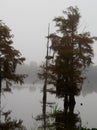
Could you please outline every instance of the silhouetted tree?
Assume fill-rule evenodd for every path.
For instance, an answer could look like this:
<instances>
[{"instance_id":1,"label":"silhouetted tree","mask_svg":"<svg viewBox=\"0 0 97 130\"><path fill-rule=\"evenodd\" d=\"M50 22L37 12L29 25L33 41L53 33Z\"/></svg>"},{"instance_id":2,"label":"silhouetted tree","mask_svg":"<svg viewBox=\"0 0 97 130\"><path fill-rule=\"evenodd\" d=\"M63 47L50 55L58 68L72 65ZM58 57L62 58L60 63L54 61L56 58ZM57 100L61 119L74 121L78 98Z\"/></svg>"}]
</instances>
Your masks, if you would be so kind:
<instances>
[{"instance_id":1,"label":"silhouetted tree","mask_svg":"<svg viewBox=\"0 0 97 130\"><path fill-rule=\"evenodd\" d=\"M7 25L5 25L1 20L0 23L0 99L1 97L2 81L5 80L7 84L6 87L9 88L8 86L11 82L9 81L13 81L15 83L23 83L23 79L24 79L26 75L24 74L16 74L15 72L17 64L22 64L24 62L25 58L23 57L21 57L21 53L12 46L13 41L12 40L13 35L11 35L10 31L11 31ZM0 103L1 105L1 100Z\"/></svg>"},{"instance_id":2,"label":"silhouetted tree","mask_svg":"<svg viewBox=\"0 0 97 130\"><path fill-rule=\"evenodd\" d=\"M56 23L56 27L57 25L58 29L56 32L56 33L51 34L47 37L49 37L51 41L51 48L55 54L54 53L53 63L52 61L48 68L50 72L49 74L50 80L54 82L52 83L56 86L58 94L60 92L61 92L61 96L64 96L65 94L65 99L67 99L68 94L69 96L69 103L73 103L75 102L74 95L78 95L79 94L81 90L84 77L83 72L87 66L88 67L92 62L93 52L92 46L91 46L94 41L95 39L96 41L96 37L91 37L90 33L89 32L79 33L78 31L78 27L80 18L80 14L78 8L76 7L70 7L66 10L68 11L63 11L63 12L65 16L55 18L54 20Z\"/></svg>"},{"instance_id":3,"label":"silhouetted tree","mask_svg":"<svg viewBox=\"0 0 97 130\"><path fill-rule=\"evenodd\" d=\"M47 66L48 72L48 83L53 84L56 88L57 97L58 96L60 96L65 98L65 102L67 105L68 101L70 104L75 103L75 100L74 95L78 95L80 93L82 86L83 81L85 77L84 77L83 73L86 67L88 67L92 62L93 53L92 44L97 38L95 37L91 37L90 33L89 32L85 32L79 33L78 27L80 18L80 14L78 8L76 7L70 7L66 10L68 11L63 11L64 16L61 16L54 18L54 22L56 23L56 27L58 28L55 33L50 34L47 38L49 38L51 42L50 50L51 49L53 53L53 59L51 56L49 60L50 60L48 67ZM41 74L42 78L46 77L45 76L45 74ZM46 57L49 58L49 57L50 56Z\"/></svg>"}]
</instances>

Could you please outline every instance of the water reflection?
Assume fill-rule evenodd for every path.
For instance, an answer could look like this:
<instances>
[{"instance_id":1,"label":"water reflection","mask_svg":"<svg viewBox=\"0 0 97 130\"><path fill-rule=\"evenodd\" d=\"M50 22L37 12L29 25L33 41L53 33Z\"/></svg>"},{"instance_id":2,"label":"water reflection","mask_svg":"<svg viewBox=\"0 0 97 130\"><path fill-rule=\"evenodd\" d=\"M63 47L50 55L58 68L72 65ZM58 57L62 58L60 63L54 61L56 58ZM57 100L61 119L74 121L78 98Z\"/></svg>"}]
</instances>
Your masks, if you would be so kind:
<instances>
[{"instance_id":1,"label":"water reflection","mask_svg":"<svg viewBox=\"0 0 97 130\"><path fill-rule=\"evenodd\" d=\"M66 110L64 111L62 111L58 113L56 113L55 118L56 129L54 130L79 130L81 127L81 121L79 115L71 112L72 111L67 112Z\"/></svg>"},{"instance_id":2,"label":"water reflection","mask_svg":"<svg viewBox=\"0 0 97 130\"><path fill-rule=\"evenodd\" d=\"M65 99L64 103L63 107L64 106L63 110L62 110L57 107L59 106L54 104L51 109L52 109L51 112L47 113L46 110L47 110L46 108L48 103L47 102L47 93L43 88L43 104L42 113L43 111L42 115L38 115L37 118L38 121L39 119L41 123L39 127L38 128L38 129L47 130L80 130L81 126L81 120L79 114L80 113L74 113L75 103L73 103L67 102L69 101Z\"/></svg>"},{"instance_id":3,"label":"water reflection","mask_svg":"<svg viewBox=\"0 0 97 130\"><path fill-rule=\"evenodd\" d=\"M17 89L17 87L12 90L12 93L5 92L3 96L2 94L2 109L3 107L5 112L8 110L12 110L11 117L14 119L18 119L16 120L22 119L23 121L24 126L26 126L27 130L37 130L38 124L41 128L41 126L45 127L42 129L45 130L45 129L48 125L55 129L55 121L57 114L55 117L53 113L57 113L61 115L67 111L68 114L70 110L70 108L69 107L64 109L64 104L63 99L56 98L55 95L51 95L49 92L47 95L47 99L45 103L43 104L42 105L41 104L40 100L41 101L43 97L43 93L41 93L41 88L44 86L41 84L36 84L34 85L35 89L34 88L33 90L33 85L25 85L20 88L22 89ZM95 93L91 93L93 94L89 94L84 97L82 95L78 97L76 97L76 105L74 106L74 110L72 107L73 114L77 114L79 119L79 115L81 118L82 122L82 126L90 128L97 127L97 102L96 104L97 94ZM35 117L41 113L41 111L42 111L42 114L40 116L40 120L38 123L35 119ZM45 111L45 106L46 108L46 112L44 112L44 118L43 115L43 106ZM32 89L30 89L35 91L30 91L29 86L32 86ZM78 114L78 111L80 111L80 114ZM82 103L84 105L79 105ZM34 127L33 128L33 129L30 128ZM41 106L42 106L42 109L41 108ZM43 122L45 121L46 123ZM49 85L48 87L50 87ZM33 115L33 119L32 117ZM88 125L87 123L88 121ZM79 124L78 122L77 124ZM43 103L43 100L42 102Z\"/></svg>"},{"instance_id":4,"label":"water reflection","mask_svg":"<svg viewBox=\"0 0 97 130\"><path fill-rule=\"evenodd\" d=\"M27 130L25 126L22 125L23 121L24 120L18 119L20 120L12 119L11 116L11 112L13 112L9 110L5 112L2 111L1 113L1 117L2 121L0 123L0 130Z\"/></svg>"},{"instance_id":5,"label":"water reflection","mask_svg":"<svg viewBox=\"0 0 97 130\"><path fill-rule=\"evenodd\" d=\"M52 107L51 113L49 113L43 112L43 115L39 115L37 118L37 120L38 120L42 121L40 126L37 128L40 130L40 129L45 130L80 130L81 126L81 120L79 114L80 113L74 113L74 106L65 106L63 110L61 110L56 106L58 105L56 105ZM47 103L43 104L43 108L44 107L48 106L45 104Z\"/></svg>"},{"instance_id":6,"label":"water reflection","mask_svg":"<svg viewBox=\"0 0 97 130\"><path fill-rule=\"evenodd\" d=\"M4 108L4 111L11 110L12 110L11 117L15 118L19 120L20 117L23 121L24 126L25 125L28 130L31 130L32 127L36 127L36 122L32 116L34 117L41 112L41 107L40 102L42 98L40 91L39 87L40 89L41 87L40 88L38 83L38 85L34 86L35 88L36 86L35 91L30 91L29 86L30 86L32 85L27 86L27 85L22 86L18 86L18 88L13 86L12 91L12 93L5 92L3 96L2 94L2 108ZM32 87L33 89L33 84ZM35 130L37 129L32 129Z\"/></svg>"}]
</instances>

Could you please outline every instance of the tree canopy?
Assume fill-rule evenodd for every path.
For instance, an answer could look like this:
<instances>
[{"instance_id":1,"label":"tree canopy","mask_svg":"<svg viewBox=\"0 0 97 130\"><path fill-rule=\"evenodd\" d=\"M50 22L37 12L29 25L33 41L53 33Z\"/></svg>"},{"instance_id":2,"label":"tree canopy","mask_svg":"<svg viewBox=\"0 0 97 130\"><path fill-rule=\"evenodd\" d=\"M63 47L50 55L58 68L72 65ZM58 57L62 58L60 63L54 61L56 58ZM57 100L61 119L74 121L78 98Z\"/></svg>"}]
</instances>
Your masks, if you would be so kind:
<instances>
[{"instance_id":1,"label":"tree canopy","mask_svg":"<svg viewBox=\"0 0 97 130\"><path fill-rule=\"evenodd\" d=\"M90 32L82 32L80 33L78 28L81 15L80 17L79 9L76 7L72 7L72 6L68 8L67 7L67 11L63 11L64 16L60 16L53 19L57 27L56 32L50 34L47 38L49 38L51 42L51 46L50 47L51 51L53 54L53 56L48 56L49 64L46 68L44 66L43 68L48 70L48 83L52 84L55 86L56 86L57 95L62 96L62 97L67 94L72 95L77 95L80 93L82 86L83 81L85 77L84 77L83 73L86 67L87 68L92 62L93 55L93 50L92 45L97 38L90 35ZM45 78L45 70L42 75L41 73L41 77Z\"/></svg>"},{"instance_id":2,"label":"tree canopy","mask_svg":"<svg viewBox=\"0 0 97 130\"><path fill-rule=\"evenodd\" d=\"M24 74L16 74L16 72L15 72L17 64L22 64L24 62L25 58L23 57L22 57L21 53L12 46L13 42L12 40L13 36L11 33L11 31L7 25L5 25L1 20L0 23L0 84L2 80L6 80L7 82L12 81L16 83L23 83L23 79L24 79L26 75ZM0 86L1 88L1 84Z\"/></svg>"}]
</instances>

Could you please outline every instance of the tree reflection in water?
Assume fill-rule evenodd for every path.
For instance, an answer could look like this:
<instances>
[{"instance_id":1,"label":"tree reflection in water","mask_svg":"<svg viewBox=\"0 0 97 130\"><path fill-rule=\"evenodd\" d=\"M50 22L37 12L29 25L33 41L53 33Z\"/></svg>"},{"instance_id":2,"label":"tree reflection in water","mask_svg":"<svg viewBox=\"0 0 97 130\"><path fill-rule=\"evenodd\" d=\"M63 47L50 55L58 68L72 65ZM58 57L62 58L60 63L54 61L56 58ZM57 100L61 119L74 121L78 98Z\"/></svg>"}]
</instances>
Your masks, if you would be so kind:
<instances>
[{"instance_id":1,"label":"tree reflection in water","mask_svg":"<svg viewBox=\"0 0 97 130\"><path fill-rule=\"evenodd\" d=\"M20 119L19 121L15 119L12 120L10 115L11 113L10 109L9 111L5 112L2 112L1 114L2 122L0 122L0 130L27 130L26 127L25 127L21 124L24 122Z\"/></svg>"},{"instance_id":2,"label":"tree reflection in water","mask_svg":"<svg viewBox=\"0 0 97 130\"><path fill-rule=\"evenodd\" d=\"M69 107L65 106L64 111L59 111L61 112L56 113L55 118L56 126L56 130L79 130L81 127L81 120L79 116L79 114L75 114L74 111L74 106L67 106Z\"/></svg>"},{"instance_id":3,"label":"tree reflection in water","mask_svg":"<svg viewBox=\"0 0 97 130\"><path fill-rule=\"evenodd\" d=\"M46 98L44 99L43 97L43 110L42 108L43 112L42 115L38 115L37 118L37 120L39 120L41 124L40 125L38 128L38 130L42 130L40 129L45 130L80 130L81 128L81 120L79 116L79 113L74 113L74 111L75 103L70 103L72 104L64 102L64 108L65 109L61 110L56 106L55 108L53 104L52 108L52 112L50 113L51 112L47 113L46 111L47 107L46 109L48 102L47 104Z\"/></svg>"}]
</instances>

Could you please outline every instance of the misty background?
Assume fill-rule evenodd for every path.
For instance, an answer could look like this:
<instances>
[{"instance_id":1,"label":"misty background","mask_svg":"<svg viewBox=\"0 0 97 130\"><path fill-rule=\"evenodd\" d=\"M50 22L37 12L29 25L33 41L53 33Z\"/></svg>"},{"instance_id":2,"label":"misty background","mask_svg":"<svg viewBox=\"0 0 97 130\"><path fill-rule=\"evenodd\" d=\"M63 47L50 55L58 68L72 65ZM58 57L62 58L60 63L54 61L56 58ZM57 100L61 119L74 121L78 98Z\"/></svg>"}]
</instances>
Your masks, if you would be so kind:
<instances>
[{"instance_id":1,"label":"misty background","mask_svg":"<svg viewBox=\"0 0 97 130\"><path fill-rule=\"evenodd\" d=\"M67 9L70 6L78 6L81 16L79 28L79 31L83 32L84 30L85 32L87 31L91 32L91 35L96 36L97 36L97 18L96 14L97 10L97 0L0 0L0 20L1 20L11 29L11 33L14 34L13 43L14 41L14 47L20 51L22 55L26 58L26 63L30 63L31 61L35 61L39 64L43 62L41 61L44 61L46 52L46 45L47 41L46 37L48 33L48 23L50 23L50 33L55 31L55 25L52 20L56 17L58 16L62 16L63 15L62 11ZM96 42L93 46L94 50L94 58L93 60L96 65L97 65L97 44Z\"/></svg>"},{"instance_id":2,"label":"misty background","mask_svg":"<svg viewBox=\"0 0 97 130\"><path fill-rule=\"evenodd\" d=\"M24 83L27 84L32 84L34 85L38 83L42 83L44 82L40 80L38 76L38 74L40 70L40 65L37 64L37 62L33 61L32 62L28 64L24 64L21 66L17 66L17 73L26 74L29 76L26 78L25 77ZM97 66L91 65L90 67L86 69L85 73L86 79L84 81L82 88L82 93L84 97L87 93L89 93L96 92L97 94Z\"/></svg>"}]
</instances>

